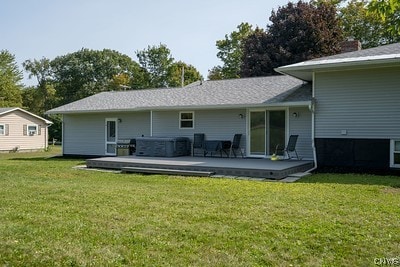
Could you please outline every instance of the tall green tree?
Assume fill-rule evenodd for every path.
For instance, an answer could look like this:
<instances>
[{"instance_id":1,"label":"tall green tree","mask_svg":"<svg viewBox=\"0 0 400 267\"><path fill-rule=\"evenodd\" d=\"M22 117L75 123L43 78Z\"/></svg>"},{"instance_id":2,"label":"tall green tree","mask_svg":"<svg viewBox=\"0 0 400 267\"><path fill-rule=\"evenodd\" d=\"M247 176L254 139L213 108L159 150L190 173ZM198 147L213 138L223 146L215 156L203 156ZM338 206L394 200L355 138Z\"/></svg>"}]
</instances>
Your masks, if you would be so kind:
<instances>
[{"instance_id":1,"label":"tall green tree","mask_svg":"<svg viewBox=\"0 0 400 267\"><path fill-rule=\"evenodd\" d=\"M346 5L339 9L339 14L340 24L343 30L344 37L353 39L358 40L361 42L363 48L368 48L377 46L381 44L383 39L382 32L384 31L384 27L380 18L376 14L368 12L367 6L369 1L365 0L351 0Z\"/></svg>"},{"instance_id":2,"label":"tall green tree","mask_svg":"<svg viewBox=\"0 0 400 267\"><path fill-rule=\"evenodd\" d=\"M266 75L274 74L274 68L281 66L315 58L334 54L340 51L340 44L343 39L335 5L328 1L319 3L315 2L308 3L300 1L296 3L289 2L286 6L279 7L277 11L272 11L270 18L271 24L267 27L266 34L262 35L258 32L256 37L248 38L245 43L241 72L242 77ZM255 50L251 47L262 47L266 49L264 53L264 59L259 62L254 58L260 58L260 54L254 55L250 53ZM252 69L258 69L260 72L253 72ZM255 64L263 64L263 66L256 67ZM251 42L262 42L257 44Z\"/></svg>"},{"instance_id":3,"label":"tall green tree","mask_svg":"<svg viewBox=\"0 0 400 267\"><path fill-rule=\"evenodd\" d=\"M400 42L400 0L372 0L368 5L368 12L371 14L375 14L380 17L384 26L385 31L387 40L387 43Z\"/></svg>"},{"instance_id":4,"label":"tall green tree","mask_svg":"<svg viewBox=\"0 0 400 267\"><path fill-rule=\"evenodd\" d=\"M171 64L171 65L168 69L168 86L171 87L176 87L185 86L191 83L198 81L202 79L202 77L198 70L193 66L185 63L181 61L179 61Z\"/></svg>"},{"instance_id":5,"label":"tall green tree","mask_svg":"<svg viewBox=\"0 0 400 267\"><path fill-rule=\"evenodd\" d=\"M21 92L22 86L21 82L22 78L22 73L19 69L17 64L15 60L15 56L6 50L1 50L0 53L0 107L22 107L22 101Z\"/></svg>"},{"instance_id":6,"label":"tall green tree","mask_svg":"<svg viewBox=\"0 0 400 267\"><path fill-rule=\"evenodd\" d=\"M224 39L216 41L216 45L218 50L217 56L223 63L223 65L214 67L209 73L208 77L210 80L214 79L223 78L221 79L237 78L239 77L240 67L242 63L243 51L243 44L245 40L248 36L254 32L251 24L247 23L242 23L237 26L237 31L234 31L228 35L225 35Z\"/></svg>"},{"instance_id":7,"label":"tall green tree","mask_svg":"<svg viewBox=\"0 0 400 267\"><path fill-rule=\"evenodd\" d=\"M109 90L115 82L115 77L122 74L127 75L130 84L133 89L146 87L147 85L145 74L141 67L128 56L113 50L105 49L100 51L96 50L82 49L82 50L62 56L57 57L51 61L51 66L53 73L54 84L57 92L57 96L60 97L60 104L68 103L100 92ZM125 90L122 86L119 90ZM117 86L111 89L118 89Z\"/></svg>"},{"instance_id":8,"label":"tall green tree","mask_svg":"<svg viewBox=\"0 0 400 267\"><path fill-rule=\"evenodd\" d=\"M57 105L59 99L57 98L53 80L53 72L51 66L51 59L43 58L39 60L26 60L23 64L24 69L29 73L29 78L36 78L38 85L26 88L22 92L23 106L25 108L33 113L49 119L54 123L49 129L49 137L61 140L62 136L62 120L60 115L53 115L49 116L45 114L46 111L53 108Z\"/></svg>"},{"instance_id":9,"label":"tall green tree","mask_svg":"<svg viewBox=\"0 0 400 267\"><path fill-rule=\"evenodd\" d=\"M210 70L208 72L208 79L211 80L219 80L224 79L223 71L221 66L217 65L219 66L215 66Z\"/></svg>"},{"instance_id":10,"label":"tall green tree","mask_svg":"<svg viewBox=\"0 0 400 267\"><path fill-rule=\"evenodd\" d=\"M136 55L141 66L144 69L149 73L149 86L155 88L168 87L168 70L174 61L169 48L165 44L161 44L158 46L150 46L146 49L138 51L136 51Z\"/></svg>"},{"instance_id":11,"label":"tall green tree","mask_svg":"<svg viewBox=\"0 0 400 267\"><path fill-rule=\"evenodd\" d=\"M50 64L50 60L46 58L43 58L39 60L26 60L23 64L24 69L29 73L29 78L35 77L38 83L37 87L30 88L23 91L23 94L27 95L23 97L24 101L24 107L26 107L32 112L39 115L43 116L46 111L52 108L57 104L56 91L53 85L52 75L53 75L52 69ZM26 100L32 97L32 100Z\"/></svg>"},{"instance_id":12,"label":"tall green tree","mask_svg":"<svg viewBox=\"0 0 400 267\"><path fill-rule=\"evenodd\" d=\"M158 46L150 46L146 49L142 50L136 52L140 65L147 73L149 82L149 87L155 88L172 87L180 87L182 84L182 67L184 70L184 85L197 81L202 79L201 75L195 67L180 61L176 62L172 56L169 48L165 44L161 44Z\"/></svg>"}]
</instances>

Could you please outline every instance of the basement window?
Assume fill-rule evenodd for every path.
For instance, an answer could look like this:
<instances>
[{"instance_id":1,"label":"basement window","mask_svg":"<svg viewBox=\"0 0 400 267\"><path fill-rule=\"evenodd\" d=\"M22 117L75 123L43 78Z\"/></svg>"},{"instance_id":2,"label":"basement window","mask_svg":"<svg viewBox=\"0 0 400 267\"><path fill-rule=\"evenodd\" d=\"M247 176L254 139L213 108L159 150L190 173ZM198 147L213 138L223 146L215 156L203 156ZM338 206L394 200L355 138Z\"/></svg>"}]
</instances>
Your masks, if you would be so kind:
<instances>
[{"instance_id":1,"label":"basement window","mask_svg":"<svg viewBox=\"0 0 400 267\"><path fill-rule=\"evenodd\" d=\"M391 153L390 158L390 167L395 168L400 168L400 140L391 140L390 153Z\"/></svg>"},{"instance_id":2,"label":"basement window","mask_svg":"<svg viewBox=\"0 0 400 267\"><path fill-rule=\"evenodd\" d=\"M180 112L179 116L180 122L179 120L179 125L180 129L193 129L194 127L194 112Z\"/></svg>"}]
</instances>

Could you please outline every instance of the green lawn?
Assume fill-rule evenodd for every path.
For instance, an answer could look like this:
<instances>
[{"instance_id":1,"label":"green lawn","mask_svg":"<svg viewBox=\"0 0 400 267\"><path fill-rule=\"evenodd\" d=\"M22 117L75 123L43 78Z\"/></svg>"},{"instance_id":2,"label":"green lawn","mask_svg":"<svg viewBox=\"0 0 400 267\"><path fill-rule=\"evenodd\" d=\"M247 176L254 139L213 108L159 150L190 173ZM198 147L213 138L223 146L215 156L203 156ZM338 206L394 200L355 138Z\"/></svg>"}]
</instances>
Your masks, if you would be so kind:
<instances>
[{"instance_id":1,"label":"green lawn","mask_svg":"<svg viewBox=\"0 0 400 267\"><path fill-rule=\"evenodd\" d=\"M84 163L80 160L47 158L58 151L54 148L51 152L28 154L0 154L0 266L237 266L374 266L374 258L400 258L400 177L388 177L353 175L314 175L291 184L222 179L124 174L77 170L71 167Z\"/></svg>"}]
</instances>

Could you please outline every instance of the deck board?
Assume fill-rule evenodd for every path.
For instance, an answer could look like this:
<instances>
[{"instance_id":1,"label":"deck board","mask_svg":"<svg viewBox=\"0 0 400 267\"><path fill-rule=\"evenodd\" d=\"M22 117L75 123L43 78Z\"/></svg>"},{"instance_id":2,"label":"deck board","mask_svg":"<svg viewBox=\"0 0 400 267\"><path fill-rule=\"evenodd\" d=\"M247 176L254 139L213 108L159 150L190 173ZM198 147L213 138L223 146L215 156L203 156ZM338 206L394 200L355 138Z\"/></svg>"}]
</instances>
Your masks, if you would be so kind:
<instances>
[{"instance_id":1,"label":"deck board","mask_svg":"<svg viewBox=\"0 0 400 267\"><path fill-rule=\"evenodd\" d=\"M120 169L124 167L153 168L169 169L173 170L214 172L216 175L237 176L273 179L282 179L294 173L303 172L313 167L313 161L300 161L290 160L272 161L267 159L231 158L205 157L175 157L171 158L157 157L147 157L125 156L123 157L106 157L86 160L88 168Z\"/></svg>"}]
</instances>

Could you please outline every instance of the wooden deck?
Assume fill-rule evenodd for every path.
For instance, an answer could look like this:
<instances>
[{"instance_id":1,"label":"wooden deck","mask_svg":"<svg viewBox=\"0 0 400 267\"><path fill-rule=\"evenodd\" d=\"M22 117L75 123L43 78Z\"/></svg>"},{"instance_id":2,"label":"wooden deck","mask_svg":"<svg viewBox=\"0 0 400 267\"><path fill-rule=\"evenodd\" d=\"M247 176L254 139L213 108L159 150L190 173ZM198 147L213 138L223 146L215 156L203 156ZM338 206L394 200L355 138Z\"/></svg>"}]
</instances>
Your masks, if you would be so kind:
<instances>
[{"instance_id":1,"label":"wooden deck","mask_svg":"<svg viewBox=\"0 0 400 267\"><path fill-rule=\"evenodd\" d=\"M313 161L300 161L290 160L272 161L267 159L231 158L203 157L175 157L171 158L157 157L147 157L126 156L122 157L107 157L91 159L86 160L86 164L88 168L121 169L128 167L138 170L139 168L156 169L168 170L178 170L177 175L179 171L208 172L218 175L230 176L249 177L271 179L282 179L292 174L303 172L313 167Z\"/></svg>"}]
</instances>

